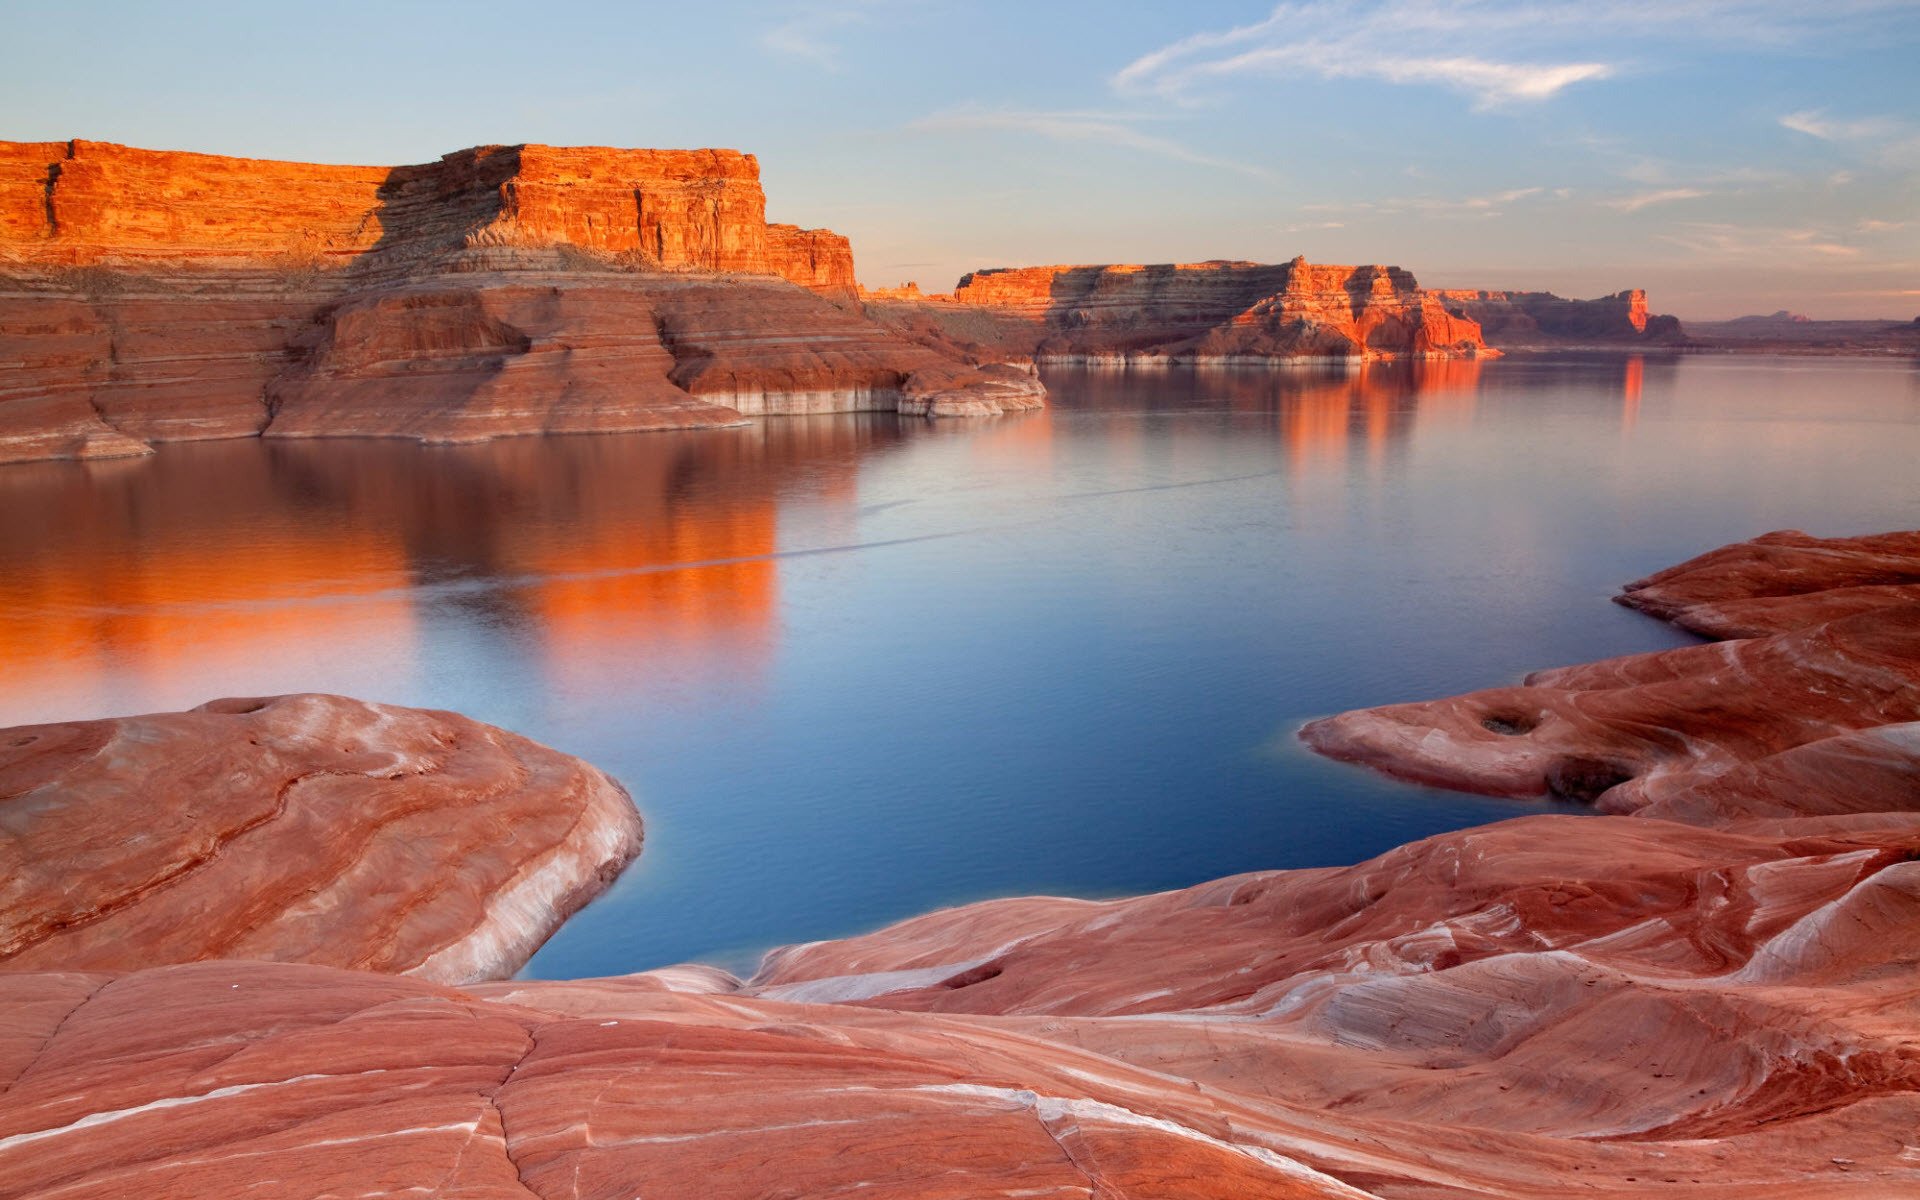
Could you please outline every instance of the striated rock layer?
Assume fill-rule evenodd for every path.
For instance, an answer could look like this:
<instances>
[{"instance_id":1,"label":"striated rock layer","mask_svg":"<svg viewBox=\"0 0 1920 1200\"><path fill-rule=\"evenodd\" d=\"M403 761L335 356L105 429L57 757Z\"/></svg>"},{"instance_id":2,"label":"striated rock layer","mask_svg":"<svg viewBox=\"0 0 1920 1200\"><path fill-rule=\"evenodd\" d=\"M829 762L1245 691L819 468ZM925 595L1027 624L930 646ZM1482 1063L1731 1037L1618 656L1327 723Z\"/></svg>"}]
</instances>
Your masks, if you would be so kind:
<instances>
[{"instance_id":1,"label":"striated rock layer","mask_svg":"<svg viewBox=\"0 0 1920 1200\"><path fill-rule=\"evenodd\" d=\"M1433 293L1449 308L1479 323L1489 344L1504 348L1549 348L1594 345L1672 345L1686 342L1679 320L1672 316L1649 313L1644 290L1632 289L1592 300L1566 299L1547 292L1515 292L1474 289L1439 289Z\"/></svg>"},{"instance_id":2,"label":"striated rock layer","mask_svg":"<svg viewBox=\"0 0 1920 1200\"><path fill-rule=\"evenodd\" d=\"M1278 265L1220 261L1190 264L1027 267L976 271L962 278L951 297L921 301L914 292L867 293L867 308L879 318L932 344L945 343L978 353L1025 354L1053 361L1225 363L1314 358L1352 359L1465 357L1489 353L1474 322L1450 311L1399 268L1314 265L1300 258Z\"/></svg>"},{"instance_id":3,"label":"striated rock layer","mask_svg":"<svg viewBox=\"0 0 1920 1200\"><path fill-rule=\"evenodd\" d=\"M112 971L211 958L300 961L461 982L505 976L518 969L564 919L604 888L640 850L641 824L623 788L581 761L460 716L317 695L215 701L189 712L11 728L0 737L0 971Z\"/></svg>"},{"instance_id":4,"label":"striated rock layer","mask_svg":"<svg viewBox=\"0 0 1920 1200\"><path fill-rule=\"evenodd\" d=\"M249 436L407 436L436 441L554 432L596 432L739 424L743 413L895 407L980 362L903 339L858 312L849 243L833 232L767 223L755 158L735 152L512 146L468 149L419 167L367 168L269 162L77 142L0 143L0 460L142 454L153 441ZM1018 389L984 388L920 410L936 417L1038 407L1045 392L1034 379Z\"/></svg>"},{"instance_id":5,"label":"striated rock layer","mask_svg":"<svg viewBox=\"0 0 1920 1200\"><path fill-rule=\"evenodd\" d=\"M1627 811L1690 795L1718 776L1856 733L1920 720L1920 533L1824 540L1789 530L1729 546L1629 585L1620 601L1727 641L1536 672L1519 686L1489 689L1464 696L1353 712L1311 723L1301 735L1320 752L1439 786L1517 797L1557 794Z\"/></svg>"},{"instance_id":6,"label":"striated rock layer","mask_svg":"<svg viewBox=\"0 0 1920 1200\"><path fill-rule=\"evenodd\" d=\"M1898 716L1915 655L1899 627L1849 624L1911 608L1897 589L1913 534L1829 542L1783 533L1704 556L1635 587L1652 604L1724 604L1741 595L1805 598L1806 622L1765 637L1704 647L1775 691L1773 708L1736 694L1714 710L1685 669L1633 669L1646 731L1683 717L1724 735L1632 816L1534 815L1430 838L1351 867L1249 874L1127 901L1009 898L933 913L865 936L777 950L748 983L697 965L602 981L484 983L465 988L306 965L210 962L132 972L0 973L0 1196L445 1194L478 1197L778 1196L1211 1198L1528 1197L1876 1198L1920 1192L1920 721ZM1882 591L1883 604L1829 616L1821 580ZM1792 637L1824 640L1800 653L1749 647ZM1509 713L1487 738L1526 738ZM1775 718L1799 702L1805 737ZM1866 724L1876 687L1887 719ZM1765 709L1768 732L1738 736ZM1791 658L1801 682L1772 672Z\"/></svg>"}]
</instances>

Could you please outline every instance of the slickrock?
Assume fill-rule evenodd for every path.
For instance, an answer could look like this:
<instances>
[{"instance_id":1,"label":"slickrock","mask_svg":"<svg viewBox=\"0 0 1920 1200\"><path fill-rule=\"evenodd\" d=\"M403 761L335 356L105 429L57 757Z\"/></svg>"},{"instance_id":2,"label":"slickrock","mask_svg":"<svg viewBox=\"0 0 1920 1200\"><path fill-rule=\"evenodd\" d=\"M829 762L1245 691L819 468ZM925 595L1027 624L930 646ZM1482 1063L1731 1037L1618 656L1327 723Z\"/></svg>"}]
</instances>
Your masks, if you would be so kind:
<instances>
[{"instance_id":1,"label":"slickrock","mask_svg":"<svg viewBox=\"0 0 1920 1200\"><path fill-rule=\"evenodd\" d=\"M1789 529L1716 550L1627 585L1615 600L1710 638L1751 638L1808 628L1835 618L1920 600L1920 532L1899 532L1851 538L1822 539Z\"/></svg>"},{"instance_id":2,"label":"slickrock","mask_svg":"<svg viewBox=\"0 0 1920 1200\"><path fill-rule=\"evenodd\" d=\"M1517 292L1477 289L1439 289L1432 292L1444 304L1478 323L1490 345L1505 348L1548 348L1593 345L1671 345L1687 341L1677 317L1649 313L1644 290L1632 289L1591 300L1566 299L1548 292Z\"/></svg>"},{"instance_id":3,"label":"slickrock","mask_svg":"<svg viewBox=\"0 0 1920 1200\"><path fill-rule=\"evenodd\" d=\"M1450 311L1407 272L1394 267L1314 265L1298 258L1279 265L1220 261L1193 264L1060 266L981 270L962 277L951 298L916 300L917 293L869 293L867 307L877 318L931 344L1055 361L1130 363L1250 363L1312 358L1355 359L1464 357L1490 354L1474 322Z\"/></svg>"},{"instance_id":4,"label":"slickrock","mask_svg":"<svg viewBox=\"0 0 1920 1200\"><path fill-rule=\"evenodd\" d=\"M1770 587L1812 599L1813 622L1790 632L1696 649L1766 678L1783 661L1836 693L1802 709L1805 738L1782 734L1797 684L1778 683L1774 708L1737 696L1693 719L1737 730L1761 709L1780 719L1763 734L1725 737L1633 816L1532 815L1422 840L1353 867L1255 873L1126 901L1014 898L936 912L865 936L776 950L749 982L697 965L614 979L448 985L305 965L213 961L130 972L0 972L0 1197L202 1196L242 1190L286 1198L405 1192L568 1199L635 1195L1132 1198L1750 1197L1880 1198L1920 1192L1920 719L1832 728L1867 710L1874 671L1884 704L1912 688L1909 633L1869 619L1914 607L1897 601L1826 620L1808 565L1824 551L1834 580L1859 581L1864 562L1905 542L1774 535L1653 577L1673 601L1717 602ZM1696 709L1703 698L1685 651L1572 669ZM1646 709L1645 726L1676 719L1673 706Z\"/></svg>"},{"instance_id":5,"label":"slickrock","mask_svg":"<svg viewBox=\"0 0 1920 1200\"><path fill-rule=\"evenodd\" d=\"M1620 601L1731 640L1533 673L1520 686L1489 689L1459 697L1356 711L1310 723L1301 735L1324 754L1439 786L1517 797L1557 794L1624 812L1696 792L1703 783L1742 766L1863 730L1920 720L1920 533L1824 540L1789 530L1729 546L1629 585Z\"/></svg>"},{"instance_id":6,"label":"slickrock","mask_svg":"<svg viewBox=\"0 0 1920 1200\"><path fill-rule=\"evenodd\" d=\"M151 442L260 435L399 436L441 441L542 433L631 431L740 423L743 412L897 409L917 371L943 380L986 361L899 337L858 310L850 244L834 232L767 223L756 159L734 151L484 146L409 167L342 167L228 158L80 142L0 143L0 460L143 454ZM959 402L914 411L985 414L1035 405L984 384Z\"/></svg>"},{"instance_id":7,"label":"slickrock","mask_svg":"<svg viewBox=\"0 0 1920 1200\"><path fill-rule=\"evenodd\" d=\"M519 968L563 920L606 886L640 850L640 821L623 789L593 767L515 735L459 716L319 695L215 701L189 712L17 727L0 731L0 971L113 971L214 958L311 962L461 982L504 976Z\"/></svg>"}]
</instances>

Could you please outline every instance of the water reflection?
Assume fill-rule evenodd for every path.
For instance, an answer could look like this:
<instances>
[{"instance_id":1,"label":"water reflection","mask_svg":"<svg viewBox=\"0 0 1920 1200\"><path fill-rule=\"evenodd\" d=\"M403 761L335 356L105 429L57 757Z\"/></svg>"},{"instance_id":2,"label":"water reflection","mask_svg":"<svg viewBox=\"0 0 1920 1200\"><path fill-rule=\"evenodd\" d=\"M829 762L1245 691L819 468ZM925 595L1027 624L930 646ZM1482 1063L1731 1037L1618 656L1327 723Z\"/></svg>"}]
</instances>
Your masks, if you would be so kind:
<instances>
[{"instance_id":1,"label":"water reflection","mask_svg":"<svg viewBox=\"0 0 1920 1200\"><path fill-rule=\"evenodd\" d=\"M0 471L0 601L1 723L176 706L308 675L311 686L395 697L420 691L443 638L481 633L557 689L596 688L612 673L694 669L702 662L747 676L770 655L777 619L780 502L852 509L858 463L900 440L896 419L852 418L659 437L520 439L479 446L427 449L390 442L232 442L169 446L151 459L97 464L35 463ZM444 607L460 619L427 619Z\"/></svg>"},{"instance_id":2,"label":"water reflection","mask_svg":"<svg viewBox=\"0 0 1920 1200\"><path fill-rule=\"evenodd\" d=\"M1521 357L1331 369L1052 372L1055 408L1015 419L932 422L881 415L772 419L735 431L519 440L455 449L368 442L176 444L145 460L0 468L0 724L182 707L219 695L328 690L468 712L588 758L631 786L648 820L648 852L612 893L568 924L532 965L545 976L617 972L848 933L955 901L1012 893L1119 894L1181 885L1242 870L1352 861L1403 840L1516 811L1509 803L1425 792L1304 755L1289 736L1298 721L1327 711L1500 684L1532 668L1678 644L1686 636L1604 600L1619 583L1726 541L1790 525L1830 535L1909 525L1920 508L1920 394L1911 371L1885 363Z\"/></svg>"}]
</instances>

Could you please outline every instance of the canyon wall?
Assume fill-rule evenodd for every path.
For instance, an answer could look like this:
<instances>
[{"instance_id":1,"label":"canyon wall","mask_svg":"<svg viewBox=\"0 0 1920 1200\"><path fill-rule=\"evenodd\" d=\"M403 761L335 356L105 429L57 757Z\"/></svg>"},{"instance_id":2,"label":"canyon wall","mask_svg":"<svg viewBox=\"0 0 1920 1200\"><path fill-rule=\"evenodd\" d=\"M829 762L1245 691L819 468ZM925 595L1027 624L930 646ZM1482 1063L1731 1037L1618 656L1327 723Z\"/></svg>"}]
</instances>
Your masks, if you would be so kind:
<instances>
[{"instance_id":1,"label":"canyon wall","mask_svg":"<svg viewBox=\"0 0 1920 1200\"><path fill-rule=\"evenodd\" d=\"M250 436L401 436L427 441L468 441L514 434L623 431L737 425L748 413L862 409L973 416L1040 406L1044 391L1028 371L985 370L991 363L899 336L858 311L849 242L830 231L767 223L756 159L735 151L490 146L463 150L418 167L342 167L243 159L76 142L0 143L0 461L146 454L154 441Z\"/></svg>"},{"instance_id":2,"label":"canyon wall","mask_svg":"<svg viewBox=\"0 0 1920 1200\"><path fill-rule=\"evenodd\" d=\"M1628 343L1674 344L1685 340L1676 317L1648 313L1645 290L1631 289L1593 300L1566 299L1548 292L1516 292L1469 289L1441 289L1434 293L1445 305L1479 323L1491 345L1518 348Z\"/></svg>"},{"instance_id":3,"label":"canyon wall","mask_svg":"<svg viewBox=\"0 0 1920 1200\"><path fill-rule=\"evenodd\" d=\"M1298 258L1283 265L1217 261L1194 264L1055 266L983 270L964 275L951 296L916 300L917 292L869 293L868 308L881 320L929 341L1029 354L1046 360L1148 363L1228 363L1310 358L1357 359L1466 357L1489 354L1476 323L1449 311L1405 271L1391 266L1320 266Z\"/></svg>"},{"instance_id":4,"label":"canyon wall","mask_svg":"<svg viewBox=\"0 0 1920 1200\"><path fill-rule=\"evenodd\" d=\"M851 295L853 268L848 241L827 231L768 225L756 158L731 150L646 150L528 145L477 147L445 155L435 163L394 168L314 165L142 149L78 140L66 143L0 143L0 248L14 262L78 265L107 261L175 266L190 262L282 266L339 265L377 252L384 267L408 264L426 255L482 246L575 246L665 269L774 275L822 292Z\"/></svg>"}]
</instances>

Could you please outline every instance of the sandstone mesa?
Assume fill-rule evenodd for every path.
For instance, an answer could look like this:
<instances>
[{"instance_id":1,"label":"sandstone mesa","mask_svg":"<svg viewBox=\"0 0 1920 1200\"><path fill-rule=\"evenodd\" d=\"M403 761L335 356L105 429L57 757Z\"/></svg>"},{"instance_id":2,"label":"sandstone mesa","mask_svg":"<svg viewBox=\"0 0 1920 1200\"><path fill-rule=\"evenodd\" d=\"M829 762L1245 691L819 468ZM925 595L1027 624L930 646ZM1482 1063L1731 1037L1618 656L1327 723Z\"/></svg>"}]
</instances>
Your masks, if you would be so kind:
<instances>
[{"instance_id":1,"label":"sandstone mesa","mask_svg":"<svg viewBox=\"0 0 1920 1200\"><path fill-rule=\"evenodd\" d=\"M1644 768L1631 804L1617 783L1599 801L1633 815L1534 815L1422 840L1353 867L1255 873L1129 901L1010 898L934 913L861 937L781 949L748 982L696 965L610 979L464 986L302 964L207 962L153 968L0 972L0 1196L341 1195L420 1189L460 1196L774 1195L1128 1197L1886 1197L1920 1190L1911 1134L1920 1118L1920 723L1905 708L1915 688L1909 585L1920 534L1825 540L1780 533L1711 553L1633 585L1633 603L1681 618L1777 600L1752 637L1696 648L1750 684ZM1699 704L1695 655L1682 651L1573 668L1622 691L1641 731ZM1394 715L1459 741L1462 756L1532 736L1510 698L1481 694ZM1540 755L1617 752L1551 734ZM1383 718L1352 713L1321 728L1358 736ZM1822 693L1793 671L1820 671Z\"/></svg>"},{"instance_id":2,"label":"sandstone mesa","mask_svg":"<svg viewBox=\"0 0 1920 1200\"><path fill-rule=\"evenodd\" d=\"M843 236L767 222L756 159L738 152L494 146L463 150L426 165L391 168L321 166L147 150L81 141L0 144L0 460L145 454L151 442L229 437L396 436L444 443L532 433L603 432L734 425L749 413L894 408L912 390L912 410L939 417L1038 408L1044 393L1037 380L1004 371L983 386L971 373L983 366L903 339L865 318L854 299L852 252Z\"/></svg>"},{"instance_id":3,"label":"sandstone mesa","mask_svg":"<svg viewBox=\"0 0 1920 1200\"><path fill-rule=\"evenodd\" d=\"M113 971L214 958L295 961L365 969L455 983L501 977L517 970L562 922L606 886L640 852L641 822L623 788L596 769L516 735L459 716L319 695L215 701L187 712L0 729L0 971Z\"/></svg>"},{"instance_id":4,"label":"sandstone mesa","mask_svg":"<svg viewBox=\"0 0 1920 1200\"><path fill-rule=\"evenodd\" d=\"M964 276L950 295L923 294L917 285L861 291L871 315L908 335L962 352L1032 356L1041 361L1124 365L1237 364L1292 360L1492 357L1503 348L1640 347L1672 344L1682 336L1675 318L1648 314L1644 292L1634 290L1592 301L1565 300L1547 293L1423 289L1409 272L1391 266L1332 266L1295 259L1282 265L1220 260L1189 264L1051 266L979 270Z\"/></svg>"}]
</instances>

